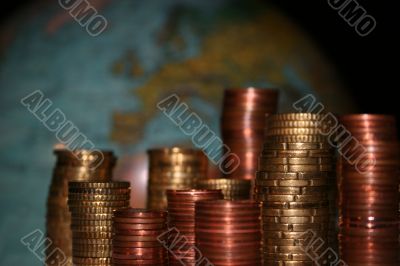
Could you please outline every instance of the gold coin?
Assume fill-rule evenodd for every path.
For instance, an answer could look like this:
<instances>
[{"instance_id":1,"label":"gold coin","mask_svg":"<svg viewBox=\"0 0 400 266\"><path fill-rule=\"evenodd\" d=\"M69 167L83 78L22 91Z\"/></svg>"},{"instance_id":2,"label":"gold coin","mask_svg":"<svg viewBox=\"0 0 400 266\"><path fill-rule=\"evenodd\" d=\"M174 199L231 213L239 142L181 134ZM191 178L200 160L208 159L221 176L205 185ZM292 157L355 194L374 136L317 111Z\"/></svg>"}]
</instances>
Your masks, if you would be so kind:
<instances>
[{"instance_id":1,"label":"gold coin","mask_svg":"<svg viewBox=\"0 0 400 266\"><path fill-rule=\"evenodd\" d=\"M69 193L83 194L98 194L113 195L126 194L130 194L130 189L121 189L115 188L117 189L99 188L70 188L69 191Z\"/></svg>"},{"instance_id":2,"label":"gold coin","mask_svg":"<svg viewBox=\"0 0 400 266\"><path fill-rule=\"evenodd\" d=\"M282 114L275 114L268 116L267 120L272 122L273 121L296 121L300 120L313 121L320 121L322 117L320 114L308 113L284 113Z\"/></svg>"},{"instance_id":3,"label":"gold coin","mask_svg":"<svg viewBox=\"0 0 400 266\"><path fill-rule=\"evenodd\" d=\"M322 201L327 200L327 199L326 195L320 195L316 196L312 195L273 195L261 194L263 195L257 194L257 198L262 201L273 202L290 202L288 201L297 202L318 202Z\"/></svg>"},{"instance_id":4,"label":"gold coin","mask_svg":"<svg viewBox=\"0 0 400 266\"><path fill-rule=\"evenodd\" d=\"M72 201L82 201L80 200L89 201L123 201L130 200L130 195L128 194L107 195L95 194L89 194L75 193L71 193L69 194L68 195L68 199Z\"/></svg>"},{"instance_id":5,"label":"gold coin","mask_svg":"<svg viewBox=\"0 0 400 266\"><path fill-rule=\"evenodd\" d=\"M325 216L298 216L294 217L286 216L274 217L266 216L262 216L262 222L265 223L278 223L283 224L287 223L290 224L294 223L299 224L322 223L327 222L329 218L326 214Z\"/></svg>"},{"instance_id":6,"label":"gold coin","mask_svg":"<svg viewBox=\"0 0 400 266\"><path fill-rule=\"evenodd\" d=\"M273 253L278 253L297 252L304 252L303 248L300 246L289 245L289 246L270 245L263 245L263 250L264 252ZM273 265L271 264L266 264L269 265Z\"/></svg>"},{"instance_id":7,"label":"gold coin","mask_svg":"<svg viewBox=\"0 0 400 266\"><path fill-rule=\"evenodd\" d=\"M324 201L316 202L266 202L262 203L263 208L271 208L290 209L301 209L308 208L306 209L321 208L325 208L329 205L327 200Z\"/></svg>"},{"instance_id":8,"label":"gold coin","mask_svg":"<svg viewBox=\"0 0 400 266\"><path fill-rule=\"evenodd\" d=\"M292 142L271 143L265 143L264 146L264 150L319 150L326 151L332 149L332 148L328 143L324 142L315 142L317 143L303 142L295 141L294 143Z\"/></svg>"},{"instance_id":9,"label":"gold coin","mask_svg":"<svg viewBox=\"0 0 400 266\"><path fill-rule=\"evenodd\" d=\"M327 187L320 186L306 187L265 187L261 188L256 186L256 189L258 193L271 195L280 195L278 194L285 195L316 195L327 194Z\"/></svg>"},{"instance_id":10,"label":"gold coin","mask_svg":"<svg viewBox=\"0 0 400 266\"><path fill-rule=\"evenodd\" d=\"M281 180L275 179L277 180L270 179L264 180L258 179L254 182L256 186L275 187L297 187L318 186L325 186L329 185L327 179L309 179L293 180L287 179L289 180Z\"/></svg>"},{"instance_id":11,"label":"gold coin","mask_svg":"<svg viewBox=\"0 0 400 266\"><path fill-rule=\"evenodd\" d=\"M263 208L262 211L262 215L265 216L278 216L276 217L285 216L292 216L290 217L297 216L317 216L326 215L330 214L327 208L309 209L283 209L267 208Z\"/></svg>"},{"instance_id":12,"label":"gold coin","mask_svg":"<svg viewBox=\"0 0 400 266\"><path fill-rule=\"evenodd\" d=\"M333 163L331 158L329 157L317 157L311 158L307 157L307 158L302 157L298 158L291 157L287 158L288 157L278 158L272 158L260 156L259 159L259 164L276 165L308 165L327 164L331 164Z\"/></svg>"},{"instance_id":13,"label":"gold coin","mask_svg":"<svg viewBox=\"0 0 400 266\"><path fill-rule=\"evenodd\" d=\"M328 157L328 158L332 157L332 153L328 150L266 150L262 151L261 156L267 158L289 158L293 157L298 158L307 158L324 157Z\"/></svg>"},{"instance_id":14,"label":"gold coin","mask_svg":"<svg viewBox=\"0 0 400 266\"><path fill-rule=\"evenodd\" d=\"M301 239L306 237L306 236L305 232L296 232L278 231L265 231L267 232L263 235L266 237L272 239ZM324 235L326 232L315 231L316 235Z\"/></svg>"},{"instance_id":15,"label":"gold coin","mask_svg":"<svg viewBox=\"0 0 400 266\"><path fill-rule=\"evenodd\" d=\"M299 242L295 239L275 239L263 238L263 241L264 245L273 246L294 246Z\"/></svg>"},{"instance_id":16,"label":"gold coin","mask_svg":"<svg viewBox=\"0 0 400 266\"><path fill-rule=\"evenodd\" d=\"M68 206L73 207L118 207L129 206L130 201L93 201L73 200L68 200Z\"/></svg>"},{"instance_id":17,"label":"gold coin","mask_svg":"<svg viewBox=\"0 0 400 266\"><path fill-rule=\"evenodd\" d=\"M275 128L295 128L299 127L308 128L313 128L320 127L321 125L321 123L319 119L317 120L275 120L268 123L268 127Z\"/></svg>"},{"instance_id":18,"label":"gold coin","mask_svg":"<svg viewBox=\"0 0 400 266\"><path fill-rule=\"evenodd\" d=\"M308 165L299 165L301 164L295 165L268 165L260 164L259 166L259 170L261 171L265 171L286 172L321 172L319 171L325 172L332 171L333 167L331 164Z\"/></svg>"},{"instance_id":19,"label":"gold coin","mask_svg":"<svg viewBox=\"0 0 400 266\"><path fill-rule=\"evenodd\" d=\"M297 261L306 260L304 261L310 260L310 258L307 254L298 252L299 253L264 253L264 259L269 260L276 260L293 261Z\"/></svg>"},{"instance_id":20,"label":"gold coin","mask_svg":"<svg viewBox=\"0 0 400 266\"><path fill-rule=\"evenodd\" d=\"M79 227L80 226L112 226L112 220L86 220L72 219L71 224L71 226L75 227L75 226Z\"/></svg>"},{"instance_id":21,"label":"gold coin","mask_svg":"<svg viewBox=\"0 0 400 266\"><path fill-rule=\"evenodd\" d=\"M70 212L75 216L75 215L80 214L87 214L106 213L112 213L117 209L126 208L130 206L128 205L124 205L126 206L114 207L74 207L69 207Z\"/></svg>"},{"instance_id":22,"label":"gold coin","mask_svg":"<svg viewBox=\"0 0 400 266\"><path fill-rule=\"evenodd\" d=\"M69 182L69 188L96 188L94 189L101 188L106 188L111 189L120 188L124 188L126 189L130 187L130 182L115 181L113 182Z\"/></svg>"},{"instance_id":23,"label":"gold coin","mask_svg":"<svg viewBox=\"0 0 400 266\"><path fill-rule=\"evenodd\" d=\"M107 251L97 251L83 250L73 249L72 253L74 257L84 257L99 258L110 257L110 259L112 255L112 251L111 250Z\"/></svg>"},{"instance_id":24,"label":"gold coin","mask_svg":"<svg viewBox=\"0 0 400 266\"><path fill-rule=\"evenodd\" d=\"M328 145L327 141L327 137L320 135L274 135L272 136L270 135L265 138L266 144L263 145L269 147L271 144L286 143L325 143L325 145Z\"/></svg>"},{"instance_id":25,"label":"gold coin","mask_svg":"<svg viewBox=\"0 0 400 266\"><path fill-rule=\"evenodd\" d=\"M310 229L310 230L321 231L327 231L328 227L326 224L320 223L313 223L297 224L291 223L293 224L287 223L274 223L276 222L270 223L264 222L263 225L263 229L266 233L267 235L269 231L277 231L298 232L305 232Z\"/></svg>"},{"instance_id":26,"label":"gold coin","mask_svg":"<svg viewBox=\"0 0 400 266\"><path fill-rule=\"evenodd\" d=\"M87 238L89 239L74 239L73 241L74 245L87 245L111 245L112 243L112 239L110 238L105 238L103 239L99 238L93 239Z\"/></svg>"},{"instance_id":27,"label":"gold coin","mask_svg":"<svg viewBox=\"0 0 400 266\"><path fill-rule=\"evenodd\" d=\"M256 179L259 180L299 180L320 179L326 179L329 177L329 173L325 172L312 173L302 172L275 172L257 171L256 174Z\"/></svg>"},{"instance_id":28,"label":"gold coin","mask_svg":"<svg viewBox=\"0 0 400 266\"><path fill-rule=\"evenodd\" d=\"M100 239L111 238L113 237L113 233L111 232L90 232L86 231L86 232L73 231L72 233L73 239L89 239L87 238L94 239Z\"/></svg>"},{"instance_id":29,"label":"gold coin","mask_svg":"<svg viewBox=\"0 0 400 266\"><path fill-rule=\"evenodd\" d=\"M273 128L268 128L266 131L266 136L279 136L298 135L313 135L318 136L322 133L320 128L299 127L287 128L283 128L271 127Z\"/></svg>"},{"instance_id":30,"label":"gold coin","mask_svg":"<svg viewBox=\"0 0 400 266\"><path fill-rule=\"evenodd\" d=\"M265 259L264 261L264 265L275 266L314 266L315 264L311 259L305 260L294 260L290 261L278 260L273 260ZM280 247L279 250L280 250L284 249Z\"/></svg>"},{"instance_id":31,"label":"gold coin","mask_svg":"<svg viewBox=\"0 0 400 266\"><path fill-rule=\"evenodd\" d=\"M87 213L73 213L71 216L72 219L77 220L109 220L113 218L113 213L91 213L93 214Z\"/></svg>"},{"instance_id":32,"label":"gold coin","mask_svg":"<svg viewBox=\"0 0 400 266\"><path fill-rule=\"evenodd\" d=\"M71 230L74 232L112 232L112 226L87 226L75 225L71 225Z\"/></svg>"},{"instance_id":33,"label":"gold coin","mask_svg":"<svg viewBox=\"0 0 400 266\"><path fill-rule=\"evenodd\" d=\"M92 252L98 251L101 252L110 252L112 249L112 245L108 244L77 244L74 240L73 242L73 250L78 250L83 252L87 251Z\"/></svg>"},{"instance_id":34,"label":"gold coin","mask_svg":"<svg viewBox=\"0 0 400 266\"><path fill-rule=\"evenodd\" d=\"M78 264L93 265L99 265L108 264L112 262L112 259L110 258L93 258L77 257L73 257L73 262Z\"/></svg>"}]
</instances>

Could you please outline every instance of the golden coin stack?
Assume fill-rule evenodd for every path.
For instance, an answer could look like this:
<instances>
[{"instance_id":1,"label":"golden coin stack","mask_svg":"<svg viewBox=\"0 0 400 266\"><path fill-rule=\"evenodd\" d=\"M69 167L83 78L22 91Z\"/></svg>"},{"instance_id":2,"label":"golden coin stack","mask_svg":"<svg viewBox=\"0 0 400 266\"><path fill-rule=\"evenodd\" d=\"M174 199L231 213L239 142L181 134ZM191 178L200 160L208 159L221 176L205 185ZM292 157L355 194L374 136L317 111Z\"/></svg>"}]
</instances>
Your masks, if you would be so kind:
<instances>
[{"instance_id":1,"label":"golden coin stack","mask_svg":"<svg viewBox=\"0 0 400 266\"><path fill-rule=\"evenodd\" d=\"M251 185L251 180L239 179L217 178L210 178L206 179L197 179L196 189L210 189L221 190L224 196L224 199L229 200L239 200L250 199Z\"/></svg>"},{"instance_id":2,"label":"golden coin stack","mask_svg":"<svg viewBox=\"0 0 400 266\"><path fill-rule=\"evenodd\" d=\"M54 169L47 202L47 223L46 221L47 237L52 240L52 245L61 249L67 258L67 262L66 266L72 266L72 235L70 226L71 218L68 208L67 202L68 192L68 181L107 181L111 180L112 172L114 166L116 162L116 158L111 151L101 151L102 157L96 152L88 150L80 150L72 151L64 149L59 149L54 151L57 161ZM51 265L52 258L51 253L54 249L46 249L48 261L47 264Z\"/></svg>"},{"instance_id":3,"label":"golden coin stack","mask_svg":"<svg viewBox=\"0 0 400 266\"><path fill-rule=\"evenodd\" d=\"M152 149L148 151L149 159L149 173L148 190L147 209L166 209L167 203L166 190L170 189L173 190L189 189L194 187L197 179L205 178L207 173L208 162L207 158L201 150L186 148L172 147L174 148L168 148Z\"/></svg>"},{"instance_id":4,"label":"golden coin stack","mask_svg":"<svg viewBox=\"0 0 400 266\"><path fill-rule=\"evenodd\" d=\"M111 265L112 251L112 239L113 235L112 224L113 213L115 210L129 207L130 191L130 182L69 182L68 204L71 215L71 227L73 239L72 243L73 265Z\"/></svg>"},{"instance_id":5,"label":"golden coin stack","mask_svg":"<svg viewBox=\"0 0 400 266\"><path fill-rule=\"evenodd\" d=\"M315 114L303 113L281 114L270 116L267 120L266 140L263 151L259 158L258 170L256 174L255 197L262 205L263 249L264 265L314 265L303 244L307 236L308 229L312 230L316 237L320 237L327 245L327 237L329 221L328 194L328 181L330 173L333 169L333 161L330 146L319 132L321 116Z\"/></svg>"}]
</instances>

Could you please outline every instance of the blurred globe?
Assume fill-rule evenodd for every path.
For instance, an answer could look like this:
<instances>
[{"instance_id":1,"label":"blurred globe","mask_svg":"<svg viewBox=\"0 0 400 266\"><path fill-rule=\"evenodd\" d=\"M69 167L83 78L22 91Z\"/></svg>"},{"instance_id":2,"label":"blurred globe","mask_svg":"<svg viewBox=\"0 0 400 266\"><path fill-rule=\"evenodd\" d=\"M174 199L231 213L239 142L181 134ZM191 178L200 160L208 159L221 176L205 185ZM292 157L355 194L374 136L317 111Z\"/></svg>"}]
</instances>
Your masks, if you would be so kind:
<instances>
[{"instance_id":1,"label":"blurred globe","mask_svg":"<svg viewBox=\"0 0 400 266\"><path fill-rule=\"evenodd\" d=\"M20 237L44 225L44 207L54 159L52 148L57 142L54 133L50 132L20 103L20 99L38 89L58 107L98 148L114 148L122 158L116 178L132 180L135 191L133 205L143 206L146 171L146 159L144 151L150 147L191 143L189 139L155 107L158 101L175 92L217 133L223 87L258 86L279 88L281 93L280 111L294 111L291 103L311 92L332 112L346 112L353 108L333 68L318 48L296 24L271 5L260 1L200 1L188 0L118 1L98 0L90 2L107 21L107 29L97 37L93 37L65 10L54 1L36 4L22 11L2 27L1 36L0 86L1 90L1 174L1 205L3 213L0 227L4 245L0 252L0 265L41 265L40 261L19 242Z\"/></svg>"}]
</instances>

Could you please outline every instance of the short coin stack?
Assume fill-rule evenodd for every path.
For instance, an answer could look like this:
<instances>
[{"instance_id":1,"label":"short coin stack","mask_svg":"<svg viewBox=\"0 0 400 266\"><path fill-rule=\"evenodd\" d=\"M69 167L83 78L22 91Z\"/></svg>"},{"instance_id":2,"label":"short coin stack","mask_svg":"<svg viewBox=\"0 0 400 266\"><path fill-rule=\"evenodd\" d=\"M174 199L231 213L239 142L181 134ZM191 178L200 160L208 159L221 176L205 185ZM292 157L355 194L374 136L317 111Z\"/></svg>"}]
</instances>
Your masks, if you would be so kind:
<instances>
[{"instance_id":1,"label":"short coin stack","mask_svg":"<svg viewBox=\"0 0 400 266\"><path fill-rule=\"evenodd\" d=\"M399 178L399 144L396 138L396 122L394 116L369 114L354 114L340 117L340 122L351 134L353 138L349 141L342 140L344 144L340 146L339 151L351 151L344 153L347 157L341 156L339 162L340 166L338 174L339 184L339 195L340 227L339 242L341 258L350 265L400 265L399 254L399 214L398 210L399 196L398 192Z\"/></svg>"},{"instance_id":2,"label":"short coin stack","mask_svg":"<svg viewBox=\"0 0 400 266\"><path fill-rule=\"evenodd\" d=\"M168 148L152 149L148 151L149 159L149 173L148 190L147 209L165 209L167 205L166 189L188 189L194 187L197 179L206 177L208 166L208 162L207 158L201 150L185 148L172 147L174 148Z\"/></svg>"},{"instance_id":3,"label":"short coin stack","mask_svg":"<svg viewBox=\"0 0 400 266\"><path fill-rule=\"evenodd\" d=\"M195 203L202 200L209 200L224 199L221 190L199 190L194 189L190 190L167 190L168 203L169 225L170 231L169 242L168 246L170 247L169 258L169 265L182 265L192 266L196 265L195 234Z\"/></svg>"},{"instance_id":4,"label":"short coin stack","mask_svg":"<svg viewBox=\"0 0 400 266\"><path fill-rule=\"evenodd\" d=\"M201 189L220 189L224 195L224 199L231 200L239 200L250 199L251 185L251 180L238 179L218 178L214 179L210 178L208 179L201 179L197 180L197 184L196 188Z\"/></svg>"},{"instance_id":5,"label":"short coin stack","mask_svg":"<svg viewBox=\"0 0 400 266\"><path fill-rule=\"evenodd\" d=\"M240 166L230 174L226 174L226 177L231 178L254 180L254 173L257 168L257 159L260 153L264 138L265 122L265 115L275 113L277 109L278 95L278 91L275 90L249 87L250 88L230 89L226 89L224 92L223 106L221 124L221 132L224 143L230 148L232 153L236 154L240 159Z\"/></svg>"},{"instance_id":6,"label":"short coin stack","mask_svg":"<svg viewBox=\"0 0 400 266\"><path fill-rule=\"evenodd\" d=\"M114 266L125 265L147 265L151 266L158 265L168 265L168 250L163 246L167 241L167 211L156 211L141 209L134 209L130 208L115 211L113 221L114 234L113 239L113 249L112 260Z\"/></svg>"},{"instance_id":7,"label":"short coin stack","mask_svg":"<svg viewBox=\"0 0 400 266\"><path fill-rule=\"evenodd\" d=\"M209 200L211 201L200 201L196 203L196 245L200 252L196 254L199 261L203 258L209 260L214 266L241 265L261 265L261 240L260 209L259 204L253 201Z\"/></svg>"},{"instance_id":8,"label":"short coin stack","mask_svg":"<svg viewBox=\"0 0 400 266\"><path fill-rule=\"evenodd\" d=\"M267 120L267 134L264 149L259 159L259 170L256 174L255 198L262 203L261 217L263 226L263 249L264 265L312 265L312 260L306 253L305 249L300 243L306 236L307 230L311 230L326 243L329 223L328 192L327 186L329 174L333 170L332 153L329 145L324 137L319 134L319 123L321 118L318 114L300 113L293 114L280 114L270 116Z\"/></svg>"},{"instance_id":9,"label":"short coin stack","mask_svg":"<svg viewBox=\"0 0 400 266\"><path fill-rule=\"evenodd\" d=\"M102 156L97 152L89 150L80 150L72 151L64 149L57 149L54 152L57 157L57 161L54 169L47 202L47 237L52 240L52 245L61 249L67 258L67 266L72 266L72 235L70 226L71 218L68 208L67 202L68 192L68 181L107 181L111 180L113 168L116 162L116 158L111 151L101 151ZM49 247L46 251L50 262L52 258L51 253L54 249Z\"/></svg>"},{"instance_id":10,"label":"short coin stack","mask_svg":"<svg viewBox=\"0 0 400 266\"><path fill-rule=\"evenodd\" d=\"M129 207L130 191L130 186L129 182L69 182L68 205L72 216L71 225L73 239L72 244L73 261L74 265L111 265L112 241L112 217L115 210Z\"/></svg>"}]
</instances>

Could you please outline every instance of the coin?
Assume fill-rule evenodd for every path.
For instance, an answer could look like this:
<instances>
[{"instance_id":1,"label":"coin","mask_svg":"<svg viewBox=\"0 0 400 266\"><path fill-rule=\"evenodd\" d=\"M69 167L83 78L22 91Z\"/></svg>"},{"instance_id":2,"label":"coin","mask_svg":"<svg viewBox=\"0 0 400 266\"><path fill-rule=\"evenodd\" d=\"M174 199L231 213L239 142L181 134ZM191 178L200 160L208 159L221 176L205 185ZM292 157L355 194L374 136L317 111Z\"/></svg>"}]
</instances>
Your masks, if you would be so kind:
<instances>
[{"instance_id":1,"label":"coin","mask_svg":"<svg viewBox=\"0 0 400 266\"><path fill-rule=\"evenodd\" d=\"M71 207L90 207L88 208L95 207L118 207L130 205L128 200L122 201L109 201L111 200L105 201L94 201L76 200L68 200L68 205Z\"/></svg>"},{"instance_id":2,"label":"coin","mask_svg":"<svg viewBox=\"0 0 400 266\"><path fill-rule=\"evenodd\" d=\"M327 179L311 179L293 180L287 179L289 180L278 180L269 179L265 180L256 180L256 186L280 187L317 187L326 186L329 184L328 183Z\"/></svg>"},{"instance_id":3,"label":"coin","mask_svg":"<svg viewBox=\"0 0 400 266\"><path fill-rule=\"evenodd\" d=\"M128 200L130 199L130 195L123 194L109 195L102 195L94 194L96 195L91 194L71 193L68 195L68 199L72 201L81 201L79 200L88 201L119 201Z\"/></svg>"},{"instance_id":4,"label":"coin","mask_svg":"<svg viewBox=\"0 0 400 266\"><path fill-rule=\"evenodd\" d=\"M264 171L285 172L318 172L322 171L323 172L332 171L332 165L328 164L306 165L299 165L301 164L293 165L274 165L266 164L268 165L260 164L259 167L259 171Z\"/></svg>"},{"instance_id":5,"label":"coin","mask_svg":"<svg viewBox=\"0 0 400 266\"><path fill-rule=\"evenodd\" d=\"M120 182L69 182L69 188L75 189L84 188L91 188L95 189L100 188L110 189L121 188L119 189L124 188L126 189L130 187L130 183L128 182L124 182L118 181Z\"/></svg>"},{"instance_id":6,"label":"coin","mask_svg":"<svg viewBox=\"0 0 400 266\"><path fill-rule=\"evenodd\" d=\"M258 180L271 179L271 180L278 179L287 179L291 180L306 179L324 179L329 177L329 173L325 172L312 173L302 172L273 172L257 171L256 174L256 179Z\"/></svg>"},{"instance_id":7,"label":"coin","mask_svg":"<svg viewBox=\"0 0 400 266\"><path fill-rule=\"evenodd\" d=\"M312 128L308 127L289 127L285 128L273 127L269 127L266 134L268 136L281 136L300 135L316 135L321 134L321 129L316 127Z\"/></svg>"},{"instance_id":8,"label":"coin","mask_svg":"<svg viewBox=\"0 0 400 266\"><path fill-rule=\"evenodd\" d=\"M262 209L262 215L269 216L279 216L277 217L284 216L315 216L328 215L328 211L326 208L310 209L283 209L265 208L267 209Z\"/></svg>"},{"instance_id":9,"label":"coin","mask_svg":"<svg viewBox=\"0 0 400 266\"><path fill-rule=\"evenodd\" d=\"M117 189L99 188L70 188L69 191L69 193L91 194L103 194L107 195L120 194L129 194L130 192L130 190L125 188L120 188L122 189L116 188Z\"/></svg>"},{"instance_id":10,"label":"coin","mask_svg":"<svg viewBox=\"0 0 400 266\"><path fill-rule=\"evenodd\" d=\"M269 142L265 144L264 145L264 150L294 150L319 150L324 151L329 150L332 148L331 147L328 143L324 142L307 142L296 141L292 142Z\"/></svg>"}]
</instances>

